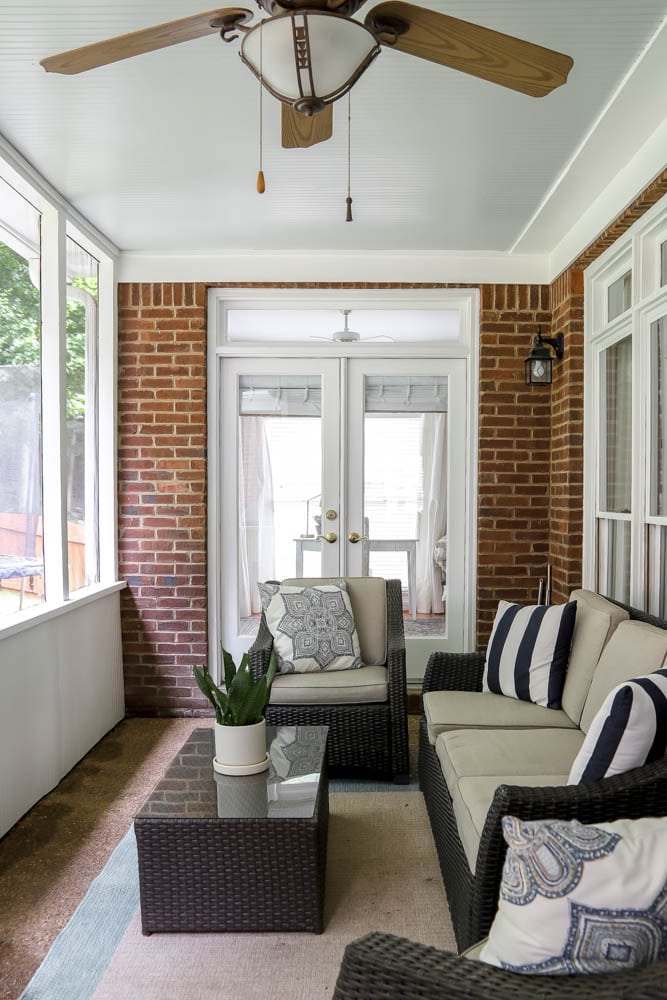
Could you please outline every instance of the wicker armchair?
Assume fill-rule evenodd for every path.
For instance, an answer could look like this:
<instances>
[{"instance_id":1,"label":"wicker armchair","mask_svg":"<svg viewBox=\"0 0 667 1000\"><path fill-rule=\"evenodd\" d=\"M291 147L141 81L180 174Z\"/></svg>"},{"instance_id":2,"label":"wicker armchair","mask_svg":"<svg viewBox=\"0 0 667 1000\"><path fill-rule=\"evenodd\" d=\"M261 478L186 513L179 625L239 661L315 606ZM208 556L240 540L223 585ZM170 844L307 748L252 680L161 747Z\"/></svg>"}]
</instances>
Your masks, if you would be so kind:
<instances>
[{"instance_id":1,"label":"wicker armchair","mask_svg":"<svg viewBox=\"0 0 667 1000\"><path fill-rule=\"evenodd\" d=\"M334 1000L522 1000L623 1000L665 1000L667 996L667 962L657 962L640 970L611 974L573 976L543 976L517 974L388 934L374 932L353 942L346 948L333 996Z\"/></svg>"},{"instance_id":2,"label":"wicker armchair","mask_svg":"<svg viewBox=\"0 0 667 1000\"><path fill-rule=\"evenodd\" d=\"M451 799L435 749L428 739L426 721L422 716L419 739L419 777L435 842L459 951L463 951L485 937L495 916L506 850L501 824L502 816L512 815L524 820L546 818L575 819L588 824L624 818L667 815L667 758L631 771L588 784L541 787L501 785L496 789L480 839L475 872L471 871L460 837ZM422 692L437 690L460 690L481 691L485 655L480 653L460 654L433 653L427 665ZM630 616L664 627L664 622L629 608Z\"/></svg>"},{"instance_id":3,"label":"wicker armchair","mask_svg":"<svg viewBox=\"0 0 667 1000\"><path fill-rule=\"evenodd\" d=\"M296 704L272 703L267 706L266 719L268 725L326 725L330 728L327 743L327 758L330 774L357 777L379 777L403 784L409 780L409 764L405 651L401 584L399 580L386 580L386 661L388 697L385 701L336 704L300 703ZM267 671L273 640L262 614L257 639L249 651L250 664L254 677ZM355 606L355 595L350 593L355 620L359 620L360 608Z\"/></svg>"}]
</instances>

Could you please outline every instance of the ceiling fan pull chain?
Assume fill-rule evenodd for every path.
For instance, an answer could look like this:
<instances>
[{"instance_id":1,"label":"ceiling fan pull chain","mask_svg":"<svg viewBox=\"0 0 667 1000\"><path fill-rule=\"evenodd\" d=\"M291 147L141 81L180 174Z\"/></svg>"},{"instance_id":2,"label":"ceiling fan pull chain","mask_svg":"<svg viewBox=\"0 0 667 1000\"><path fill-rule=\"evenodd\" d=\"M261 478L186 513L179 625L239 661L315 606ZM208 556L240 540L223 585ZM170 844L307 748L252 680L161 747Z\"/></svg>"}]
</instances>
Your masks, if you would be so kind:
<instances>
[{"instance_id":1,"label":"ceiling fan pull chain","mask_svg":"<svg viewBox=\"0 0 667 1000\"><path fill-rule=\"evenodd\" d=\"M346 222L353 222L352 211L351 182L351 98L349 90L348 92L348 139L347 162L347 170L348 178L346 204Z\"/></svg>"},{"instance_id":2,"label":"ceiling fan pull chain","mask_svg":"<svg viewBox=\"0 0 667 1000\"><path fill-rule=\"evenodd\" d=\"M260 55L259 96L259 168L256 187L258 194L263 194L266 189L263 167L263 64L263 21L259 29Z\"/></svg>"}]
</instances>

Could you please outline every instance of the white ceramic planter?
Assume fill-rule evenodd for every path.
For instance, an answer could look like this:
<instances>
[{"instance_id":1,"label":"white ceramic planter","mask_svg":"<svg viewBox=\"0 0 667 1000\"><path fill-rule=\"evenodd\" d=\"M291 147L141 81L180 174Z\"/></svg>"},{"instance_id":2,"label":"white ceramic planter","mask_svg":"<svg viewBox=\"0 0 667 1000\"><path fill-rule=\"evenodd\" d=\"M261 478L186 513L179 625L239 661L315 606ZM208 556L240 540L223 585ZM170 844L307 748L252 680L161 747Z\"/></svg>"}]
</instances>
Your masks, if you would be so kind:
<instances>
[{"instance_id":1,"label":"white ceramic planter","mask_svg":"<svg viewBox=\"0 0 667 1000\"><path fill-rule=\"evenodd\" d=\"M269 759L266 752L266 724L264 719L255 724L244 726L226 726L215 723L215 757L213 762L214 768L219 773L231 775L255 774L265 770L269 767Z\"/></svg>"}]
</instances>

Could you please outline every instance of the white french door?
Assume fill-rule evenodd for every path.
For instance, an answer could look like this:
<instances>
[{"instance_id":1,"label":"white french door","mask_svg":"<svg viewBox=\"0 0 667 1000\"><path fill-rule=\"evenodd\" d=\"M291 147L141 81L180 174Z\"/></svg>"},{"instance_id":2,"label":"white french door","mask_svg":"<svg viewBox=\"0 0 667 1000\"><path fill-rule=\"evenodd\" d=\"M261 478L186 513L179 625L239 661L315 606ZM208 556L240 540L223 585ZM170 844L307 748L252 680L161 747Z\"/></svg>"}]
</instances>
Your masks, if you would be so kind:
<instances>
[{"instance_id":1,"label":"white french door","mask_svg":"<svg viewBox=\"0 0 667 1000\"><path fill-rule=\"evenodd\" d=\"M220 429L219 632L223 645L237 657L253 643L262 610L256 581L291 577L370 576L399 577L402 582L409 680L419 680L432 649L465 649L465 600L469 561L466 484L468 480L467 361L463 359L363 358L338 357L294 358L226 358L221 359Z\"/></svg>"}]
</instances>

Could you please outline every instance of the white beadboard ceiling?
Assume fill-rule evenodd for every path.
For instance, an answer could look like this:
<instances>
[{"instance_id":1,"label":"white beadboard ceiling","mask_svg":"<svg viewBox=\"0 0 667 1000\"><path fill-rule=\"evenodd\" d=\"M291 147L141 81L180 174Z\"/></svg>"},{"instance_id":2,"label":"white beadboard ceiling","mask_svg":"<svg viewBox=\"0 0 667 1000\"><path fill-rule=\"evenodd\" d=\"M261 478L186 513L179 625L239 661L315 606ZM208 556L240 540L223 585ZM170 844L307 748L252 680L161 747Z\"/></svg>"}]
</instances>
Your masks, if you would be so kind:
<instances>
[{"instance_id":1,"label":"white beadboard ceiling","mask_svg":"<svg viewBox=\"0 0 667 1000\"><path fill-rule=\"evenodd\" d=\"M352 91L352 186L354 222L345 224L347 101L334 106L334 140L303 151L280 148L278 102L265 95L264 169L268 189L262 197L254 191L258 162L258 83L238 57L238 43L226 44L214 35L71 77L46 74L38 62L44 56L209 8L202 0L68 0L0 0L0 132L58 191L121 250L162 254L365 254L382 253L542 255L577 252L571 234L607 187L617 185L623 208L623 178L629 198L667 163L667 0L421 0L424 5L560 50L575 59L568 84L538 100L385 48ZM361 19L376 0L368 0L356 16Z\"/></svg>"}]
</instances>

